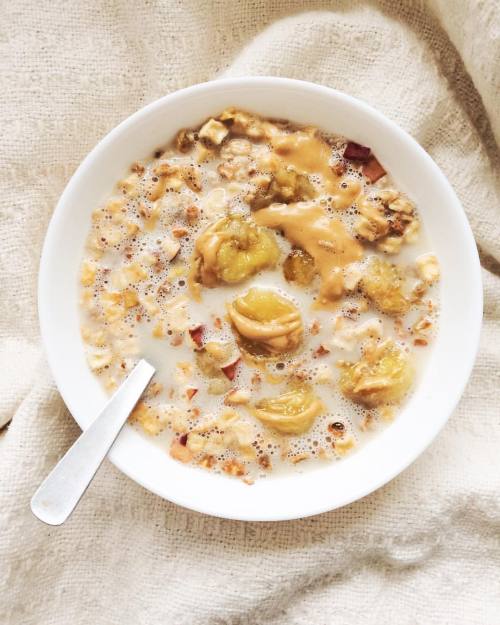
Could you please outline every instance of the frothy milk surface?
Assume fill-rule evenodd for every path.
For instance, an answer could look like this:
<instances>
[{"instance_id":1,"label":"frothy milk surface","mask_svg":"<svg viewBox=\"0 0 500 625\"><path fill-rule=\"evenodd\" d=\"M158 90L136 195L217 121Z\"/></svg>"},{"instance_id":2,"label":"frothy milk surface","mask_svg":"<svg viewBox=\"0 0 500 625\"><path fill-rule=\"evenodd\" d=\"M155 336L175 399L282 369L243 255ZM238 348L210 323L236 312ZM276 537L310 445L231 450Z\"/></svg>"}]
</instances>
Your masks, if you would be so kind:
<instances>
[{"instance_id":1,"label":"frothy milk surface","mask_svg":"<svg viewBox=\"0 0 500 625\"><path fill-rule=\"evenodd\" d=\"M393 220L397 211L377 203L380 192L397 189L388 174L372 183L363 170L367 161L345 158L347 140L251 116L230 123L221 116L210 135L210 122L147 160L133 165L108 202L94 211L81 273L81 305L82 333L91 366L111 393L142 356L152 363L158 372L133 417L134 426L176 459L252 482L256 477L269 477L283 471L303 471L357 450L393 421L418 382L430 353L438 318L437 279L424 225L419 223L418 234L390 255L384 248L405 237L409 223L418 222L417 212L410 200L396 191L395 208L403 207L402 198L412 206L411 219ZM240 215L260 224L259 212L280 203L304 212L306 204L321 207L325 220L338 220L363 257L338 269L341 295L324 302L321 295L324 278L316 262L316 276L306 285L285 279L283 263L296 244L286 228L268 229L280 251L278 262L233 284L221 281L211 288L199 283L198 265L207 261L195 248L202 232L228 215ZM303 331L298 349L256 358L246 352L241 337L228 316L228 305L252 290L276 292L299 310ZM347 393L339 383L339 361L358 363L366 350L390 340L414 372L412 386L397 401L377 402L363 379ZM310 427L299 435L270 427L254 410L261 400L279 396L299 387L308 389L323 406ZM362 280L370 272L374 257L397 266L408 305L403 313L383 312ZM225 346L227 360L219 362L221 373L210 379L199 360L212 344ZM276 163L286 172L302 176L307 183L304 194L286 203L290 180L279 186L280 173ZM382 233L385 217L393 230L371 240L363 237L363 228L377 228L377 216L371 213L371 200L379 208ZM263 187L270 204L253 210ZM314 148L314 157L300 153L300 144ZM372 376L369 384L389 384ZM287 145L298 136L293 153ZM357 277L349 285L349 271Z\"/></svg>"}]
</instances>

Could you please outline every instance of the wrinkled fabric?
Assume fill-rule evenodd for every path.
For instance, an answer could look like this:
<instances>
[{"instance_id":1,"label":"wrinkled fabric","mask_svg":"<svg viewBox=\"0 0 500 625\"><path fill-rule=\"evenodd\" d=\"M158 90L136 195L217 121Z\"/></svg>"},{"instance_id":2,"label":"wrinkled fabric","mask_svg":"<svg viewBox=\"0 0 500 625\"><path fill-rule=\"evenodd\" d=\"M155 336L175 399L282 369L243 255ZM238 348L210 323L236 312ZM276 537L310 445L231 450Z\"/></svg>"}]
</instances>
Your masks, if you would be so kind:
<instances>
[{"instance_id":1,"label":"wrinkled fabric","mask_svg":"<svg viewBox=\"0 0 500 625\"><path fill-rule=\"evenodd\" d=\"M226 0L151 1L27 2L0 4L1 147L0 188L0 423L13 420L0 437L0 589L0 623L14 625L294 624L498 625L500 608L500 415L498 395L500 384L500 233L499 218L500 64L500 10L496 0L344 1L249 0L239 3ZM370 103L413 135L439 164L459 195L472 227L482 258L485 301L484 324L478 361L461 403L438 438L410 468L379 491L345 508L305 520L257 524L214 519L178 507L149 493L105 463L71 520L59 528L49 528L32 517L28 502L37 485L80 432L57 393L44 359L37 322L36 287L39 258L46 228L55 204L77 165L105 133L138 108L178 88L219 77L251 74L284 76L310 80L345 91Z\"/></svg>"}]
</instances>

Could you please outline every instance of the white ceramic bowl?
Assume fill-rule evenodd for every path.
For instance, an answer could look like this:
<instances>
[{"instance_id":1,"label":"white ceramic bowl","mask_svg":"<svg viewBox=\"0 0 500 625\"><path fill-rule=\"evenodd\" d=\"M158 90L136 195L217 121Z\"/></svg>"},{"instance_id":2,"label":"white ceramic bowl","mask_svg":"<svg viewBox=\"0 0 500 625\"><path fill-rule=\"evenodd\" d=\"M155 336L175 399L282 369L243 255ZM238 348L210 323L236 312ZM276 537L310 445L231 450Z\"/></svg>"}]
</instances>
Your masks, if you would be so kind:
<instances>
[{"instance_id":1,"label":"white ceramic bowl","mask_svg":"<svg viewBox=\"0 0 500 625\"><path fill-rule=\"evenodd\" d=\"M345 94L307 82L268 77L253 77L215 81L190 87L167 96L138 111L110 132L83 161L64 191L51 220L42 253L39 281L39 310L41 330L51 370L64 401L80 426L85 429L107 400L98 380L88 369L79 332L77 277L92 210L109 195L132 161L148 156L159 146L166 143L180 128L197 124L231 104L261 114L315 125L371 147L401 188L417 202L432 248L437 252L442 272L440 329L428 365L416 391L394 423L363 448L346 458L296 475L266 478L252 485L178 463L163 450L126 425L109 456L121 471L154 493L183 506L216 516L246 520L282 520L308 516L341 507L379 488L407 467L433 440L456 406L469 376L477 350L482 314L482 293L479 260L474 240L462 207L447 180L426 152L404 131L369 106Z\"/></svg>"}]
</instances>

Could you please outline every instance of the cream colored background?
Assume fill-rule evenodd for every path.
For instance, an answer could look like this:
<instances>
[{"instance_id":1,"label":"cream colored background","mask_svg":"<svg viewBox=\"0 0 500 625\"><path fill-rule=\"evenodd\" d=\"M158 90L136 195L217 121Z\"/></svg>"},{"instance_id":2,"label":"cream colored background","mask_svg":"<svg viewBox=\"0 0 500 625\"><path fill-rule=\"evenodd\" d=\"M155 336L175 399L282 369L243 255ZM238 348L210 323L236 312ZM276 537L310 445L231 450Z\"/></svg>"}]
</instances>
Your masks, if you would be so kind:
<instances>
[{"instance_id":1,"label":"cream colored background","mask_svg":"<svg viewBox=\"0 0 500 625\"><path fill-rule=\"evenodd\" d=\"M500 61L500 8L496 0L346 1L208 1L41 2L2 2L0 8L0 183L1 187L0 248L0 420L13 422L0 438L0 623L7 625L304 624L499 624L500 605L500 373L500 230L499 221ZM39 344L35 293L40 246L54 205L77 164L106 132L139 107L180 87L222 75L271 74L313 80L365 99L409 131L435 158L459 194L473 228L484 264L485 316L480 354L464 399L439 438L413 466L380 491L349 507L308 520L276 524L247 524L204 517L155 498L106 463L73 518L62 528L51 529L34 520L29 511L29 497L48 470L79 433L52 384Z\"/></svg>"}]
</instances>

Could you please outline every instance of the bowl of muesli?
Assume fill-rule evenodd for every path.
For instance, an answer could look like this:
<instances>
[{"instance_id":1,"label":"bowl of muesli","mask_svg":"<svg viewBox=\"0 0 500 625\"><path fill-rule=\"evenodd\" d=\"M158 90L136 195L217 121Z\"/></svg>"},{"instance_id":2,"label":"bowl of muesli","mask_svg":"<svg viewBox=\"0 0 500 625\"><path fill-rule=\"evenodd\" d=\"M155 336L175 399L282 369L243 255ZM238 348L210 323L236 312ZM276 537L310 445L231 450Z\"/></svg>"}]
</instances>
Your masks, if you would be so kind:
<instances>
[{"instance_id":1,"label":"bowl of muesli","mask_svg":"<svg viewBox=\"0 0 500 625\"><path fill-rule=\"evenodd\" d=\"M39 316L48 360L61 395L78 424L84 429L141 357L155 366L156 373L110 453L111 462L138 483L174 503L209 514L243 520L279 520L303 517L340 507L374 491L401 472L431 443L452 412L469 378L477 347L482 315L481 267L471 231L456 195L436 164L408 134L371 107L343 93L313 83L270 77L220 80L183 89L146 106L111 131L86 158L68 184L51 219L42 255L39 280Z\"/></svg>"}]
</instances>

